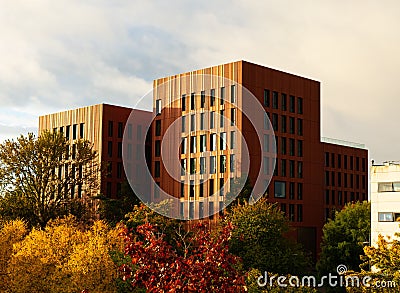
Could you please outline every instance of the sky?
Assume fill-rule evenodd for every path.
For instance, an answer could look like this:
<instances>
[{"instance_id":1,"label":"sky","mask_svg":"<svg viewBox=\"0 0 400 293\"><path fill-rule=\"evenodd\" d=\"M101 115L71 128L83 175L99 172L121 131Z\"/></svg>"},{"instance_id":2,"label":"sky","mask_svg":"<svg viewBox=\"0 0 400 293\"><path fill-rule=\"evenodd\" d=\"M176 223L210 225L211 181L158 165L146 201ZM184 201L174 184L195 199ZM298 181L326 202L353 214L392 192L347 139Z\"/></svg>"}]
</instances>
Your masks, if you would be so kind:
<instances>
[{"instance_id":1,"label":"sky","mask_svg":"<svg viewBox=\"0 0 400 293\"><path fill-rule=\"evenodd\" d=\"M24 134L37 131L38 116L103 102L131 107L152 88L152 79L239 60L244 60L321 81L321 136L363 143L370 150L370 158L378 162L389 160L400 160L400 133L396 132L400 121L398 110L400 106L400 30L400 1L338 0L333 1L295 0L265 1L256 0L202 1L68 0L34 0L0 0L0 142Z\"/></svg>"}]
</instances>

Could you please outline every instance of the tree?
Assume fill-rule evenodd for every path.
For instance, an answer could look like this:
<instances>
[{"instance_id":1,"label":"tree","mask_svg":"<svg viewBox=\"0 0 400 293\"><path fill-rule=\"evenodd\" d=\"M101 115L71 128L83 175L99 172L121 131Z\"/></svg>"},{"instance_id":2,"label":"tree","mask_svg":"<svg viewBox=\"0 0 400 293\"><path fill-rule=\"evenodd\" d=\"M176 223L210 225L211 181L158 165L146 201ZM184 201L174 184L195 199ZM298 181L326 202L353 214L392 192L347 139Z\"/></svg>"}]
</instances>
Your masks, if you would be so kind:
<instances>
[{"instance_id":1,"label":"tree","mask_svg":"<svg viewBox=\"0 0 400 293\"><path fill-rule=\"evenodd\" d=\"M193 232L192 236L188 241L183 255L179 254L175 248L164 240L164 234L159 233L158 229L148 223L137 227L137 233L141 234L143 240L137 240L126 227L121 234L125 240L125 253L131 257L131 264L127 264L121 267L124 274L124 278L131 283L133 287L146 289L146 292L245 292L244 277L240 275L238 268L239 262L238 258L228 252L228 241L233 227L227 224L217 237L212 237L207 227L203 224L198 224Z\"/></svg>"},{"instance_id":2,"label":"tree","mask_svg":"<svg viewBox=\"0 0 400 293\"><path fill-rule=\"evenodd\" d=\"M224 223L232 223L234 228L230 242L230 252L242 258L244 267L247 270L254 268L262 272L266 271L271 273L288 274L304 273L309 266L309 259L298 244L284 236L289 230L289 224L283 213L279 209L276 204L269 204L265 198L261 198L259 201L252 205L237 206L227 213Z\"/></svg>"},{"instance_id":3,"label":"tree","mask_svg":"<svg viewBox=\"0 0 400 293\"><path fill-rule=\"evenodd\" d=\"M67 293L78 292L86 288L89 292L116 292L117 288L116 282L118 275L118 268L109 254L113 251L123 250L123 243L118 236L119 230L109 228L103 221L96 221L89 229L83 229L73 216L50 221L45 229L34 228L26 237L14 245L13 252L8 263L8 292L63 292Z\"/></svg>"},{"instance_id":4,"label":"tree","mask_svg":"<svg viewBox=\"0 0 400 293\"><path fill-rule=\"evenodd\" d=\"M44 227L49 220L75 211L82 213L82 206L80 201L70 200L82 194L91 195L92 191L97 191L99 184L98 176L99 172L99 166L96 153L89 141L78 140L71 147L62 133L44 131L38 138L31 134L26 137L22 135L15 140L8 140L0 145L0 183L5 191L5 198L0 199L0 215L19 217L27 217L27 214L20 214L21 210L32 212L34 216L25 219L32 224L38 224ZM11 199L17 199L18 205L9 205Z\"/></svg>"},{"instance_id":5,"label":"tree","mask_svg":"<svg viewBox=\"0 0 400 293\"><path fill-rule=\"evenodd\" d=\"M105 220L111 225L115 226L120 221L124 220L126 214L133 211L136 206L140 205L141 202L132 189L129 185L127 181L122 183L121 189L121 193L119 194L117 199L112 199L104 196L100 196L96 197L101 200L100 201L99 213L101 218Z\"/></svg>"},{"instance_id":6,"label":"tree","mask_svg":"<svg viewBox=\"0 0 400 293\"><path fill-rule=\"evenodd\" d=\"M328 221L323 228L323 236L321 246L320 260L317 264L317 268L320 274L335 273L338 265L345 265L349 270L360 271L359 267L362 262L359 256L363 255L363 243L368 242L370 231L370 204L365 201L363 202L349 203L341 211L336 213L335 218Z\"/></svg>"}]
</instances>

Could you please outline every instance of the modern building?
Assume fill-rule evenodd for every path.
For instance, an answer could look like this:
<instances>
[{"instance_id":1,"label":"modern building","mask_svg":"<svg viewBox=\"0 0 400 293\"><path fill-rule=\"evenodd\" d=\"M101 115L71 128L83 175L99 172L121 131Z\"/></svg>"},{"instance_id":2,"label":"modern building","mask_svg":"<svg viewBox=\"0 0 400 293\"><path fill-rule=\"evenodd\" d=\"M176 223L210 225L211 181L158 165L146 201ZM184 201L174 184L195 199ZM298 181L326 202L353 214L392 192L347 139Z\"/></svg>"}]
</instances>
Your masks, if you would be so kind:
<instances>
[{"instance_id":1,"label":"modern building","mask_svg":"<svg viewBox=\"0 0 400 293\"><path fill-rule=\"evenodd\" d=\"M99 173L100 186L100 190L93 190L90 195L93 196L101 194L111 198L118 198L123 184L126 179L125 169L123 163L123 141L124 131L126 131L126 142L130 152L134 154L136 148L143 149L143 147L150 148L150 141L147 141L148 146L138 146L138 142L141 138L146 136L146 129L140 125L127 124L127 121L132 112L145 124L151 123L152 113L146 111L106 104L99 104L38 117L39 119L39 135L43 130L58 131L64 133L70 144L70 149L72 150L77 139L84 139L93 143L93 148L98 154L98 163L104 166L103 172ZM126 164L126 169L130 176L135 176L132 170L137 162L138 157L131 155L131 162ZM84 196L77 190L75 196L80 198Z\"/></svg>"},{"instance_id":2,"label":"modern building","mask_svg":"<svg viewBox=\"0 0 400 293\"><path fill-rule=\"evenodd\" d=\"M377 165L373 164L370 171L371 181L371 244L376 245L379 235L393 239L396 233L400 232L399 224L400 226L400 162L385 162L381 165Z\"/></svg>"},{"instance_id":3,"label":"modern building","mask_svg":"<svg viewBox=\"0 0 400 293\"><path fill-rule=\"evenodd\" d=\"M266 191L270 201L278 203L295 229L294 236L316 255L322 235L322 228L326 220L350 201L367 200L368 151L362 145L327 139L321 142L320 82L244 61L239 61L158 79L154 81L153 101L156 114L152 135L152 172L157 185L164 191L181 199L181 213L186 219L200 218L204 214L212 214L222 206L236 179L246 174L253 185L260 177L265 181L262 194ZM165 162L160 155L160 146L166 132L179 118L181 130L175 140L180 151L169 153L168 160L183 168L178 179L165 170ZM264 123L264 128L259 134L248 115L250 100L249 93L255 96L261 105L263 112L271 120ZM242 172L245 148L239 137L240 133L244 137L248 150L250 165L248 173ZM212 202L205 200L210 196L217 193ZM212 222L217 217L210 215ZM276 148L276 157L272 154Z\"/></svg>"}]
</instances>

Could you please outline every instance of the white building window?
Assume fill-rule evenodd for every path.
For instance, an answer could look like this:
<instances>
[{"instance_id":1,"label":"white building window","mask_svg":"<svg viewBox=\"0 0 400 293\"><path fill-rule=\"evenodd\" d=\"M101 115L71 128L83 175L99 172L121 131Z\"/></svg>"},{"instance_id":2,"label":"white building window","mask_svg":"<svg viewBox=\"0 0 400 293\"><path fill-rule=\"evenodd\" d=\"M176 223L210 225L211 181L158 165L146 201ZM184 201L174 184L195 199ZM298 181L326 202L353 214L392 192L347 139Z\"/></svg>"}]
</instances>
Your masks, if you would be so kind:
<instances>
[{"instance_id":1,"label":"white building window","mask_svg":"<svg viewBox=\"0 0 400 293\"><path fill-rule=\"evenodd\" d=\"M394 220L393 213L391 212L378 212L378 221L381 222L393 222Z\"/></svg>"},{"instance_id":2,"label":"white building window","mask_svg":"<svg viewBox=\"0 0 400 293\"><path fill-rule=\"evenodd\" d=\"M156 115L160 115L161 113L162 106L162 102L161 99L157 99L159 100L156 100Z\"/></svg>"}]
</instances>

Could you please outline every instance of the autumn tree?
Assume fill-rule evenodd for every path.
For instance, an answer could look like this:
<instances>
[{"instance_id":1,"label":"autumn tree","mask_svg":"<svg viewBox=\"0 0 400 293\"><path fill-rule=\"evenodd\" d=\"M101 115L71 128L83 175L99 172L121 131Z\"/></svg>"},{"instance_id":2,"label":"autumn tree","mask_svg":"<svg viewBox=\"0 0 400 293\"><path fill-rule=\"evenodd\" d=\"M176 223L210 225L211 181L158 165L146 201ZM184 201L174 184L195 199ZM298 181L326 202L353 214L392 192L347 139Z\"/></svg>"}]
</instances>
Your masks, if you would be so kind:
<instances>
[{"instance_id":1,"label":"autumn tree","mask_svg":"<svg viewBox=\"0 0 400 293\"><path fill-rule=\"evenodd\" d=\"M85 289L92 293L109 292L117 292L116 280L118 276L118 268L111 258L111 252L122 249L123 242L118 238L118 229L110 229L103 221L97 221L89 229L85 229L70 215L69 217L50 221L45 229L34 228L22 241L15 243L8 267L8 291L13 292L51 292L80 292Z\"/></svg>"},{"instance_id":2,"label":"autumn tree","mask_svg":"<svg viewBox=\"0 0 400 293\"><path fill-rule=\"evenodd\" d=\"M267 199L262 198L253 205L246 205L233 207L231 211L227 213L225 221L233 224L234 228L230 242L230 252L242 258L244 267L247 270L254 268L262 272L266 271L274 273L289 274L304 273L309 266L309 259L300 246L290 239L286 237L286 233L290 230L288 221L276 204L268 203Z\"/></svg>"},{"instance_id":3,"label":"autumn tree","mask_svg":"<svg viewBox=\"0 0 400 293\"><path fill-rule=\"evenodd\" d=\"M321 249L320 259L317 265L318 271L322 274L332 273L336 272L337 266L341 264L346 266L349 270L360 271L359 267L362 262L360 256L364 254L363 249L364 243L368 242L370 231L370 204L364 200L364 202L348 203L341 211L336 213L335 218L328 220L323 229L323 235Z\"/></svg>"},{"instance_id":4,"label":"autumn tree","mask_svg":"<svg viewBox=\"0 0 400 293\"><path fill-rule=\"evenodd\" d=\"M203 224L197 225L186 245L183 256L179 254L176 248L165 241L163 233L159 233L157 228L148 223L137 227L137 232L144 237L140 241L130 233L129 229L125 228L121 234L125 240L125 253L131 257L131 263L121 267L124 274L124 278L131 283L134 288L142 288L149 292L244 292L245 288L244 277L240 274L238 267L240 263L238 258L228 252L228 241L232 230L232 226L227 225L217 237L212 237L207 227ZM178 241L177 246L182 245Z\"/></svg>"},{"instance_id":5,"label":"autumn tree","mask_svg":"<svg viewBox=\"0 0 400 293\"><path fill-rule=\"evenodd\" d=\"M98 177L99 167L97 156L91 143L80 139L71 146L61 133L44 131L38 138L31 134L27 136L22 135L15 140L8 140L0 145L0 181L1 187L4 191L4 195L0 200L0 215L7 218L24 218L31 224L40 224L43 228L50 219L70 213L78 215L84 214L84 208L80 201L73 199L84 194L90 194L98 189L99 183Z\"/></svg>"}]
</instances>

